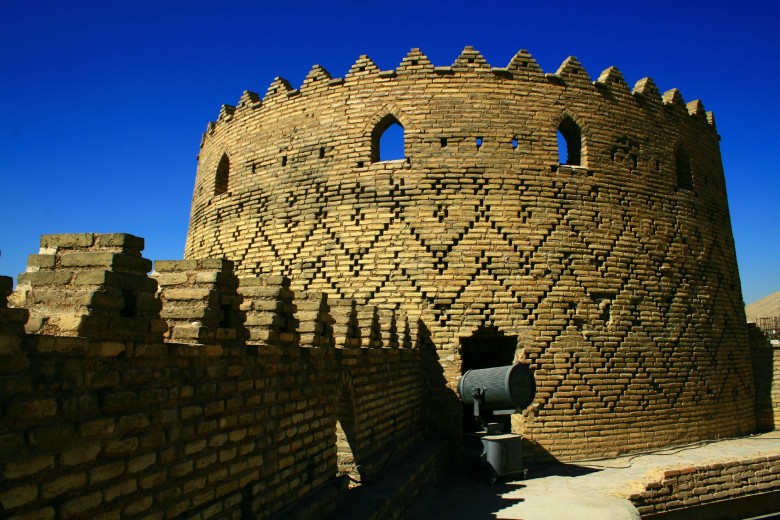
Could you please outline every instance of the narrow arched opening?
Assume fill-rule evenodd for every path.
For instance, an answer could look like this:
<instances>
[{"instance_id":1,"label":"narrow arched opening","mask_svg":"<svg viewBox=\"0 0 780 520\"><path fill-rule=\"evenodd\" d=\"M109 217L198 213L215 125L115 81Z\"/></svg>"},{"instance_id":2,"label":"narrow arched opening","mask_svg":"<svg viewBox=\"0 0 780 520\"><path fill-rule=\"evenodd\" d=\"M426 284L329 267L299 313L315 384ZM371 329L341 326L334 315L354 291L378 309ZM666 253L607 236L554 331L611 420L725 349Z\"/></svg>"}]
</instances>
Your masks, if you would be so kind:
<instances>
[{"instance_id":1,"label":"narrow arched opening","mask_svg":"<svg viewBox=\"0 0 780 520\"><path fill-rule=\"evenodd\" d=\"M215 177L214 192L215 195L219 195L227 192L228 186L230 167L230 161L228 156L225 152L222 156L218 164Z\"/></svg>"},{"instance_id":2,"label":"narrow arched opening","mask_svg":"<svg viewBox=\"0 0 780 520\"><path fill-rule=\"evenodd\" d=\"M336 406L336 441L337 463L337 475L342 475L347 476L350 482L349 486L353 487L361 482L362 476L360 472L360 466L353 451L353 444L356 438L356 429L354 408L350 394L346 387L342 387L337 399Z\"/></svg>"},{"instance_id":3,"label":"narrow arched opening","mask_svg":"<svg viewBox=\"0 0 780 520\"><path fill-rule=\"evenodd\" d=\"M675 165L677 184L677 189L692 189L693 187L691 161L686 149L682 146L678 146L675 152Z\"/></svg>"},{"instance_id":4,"label":"narrow arched opening","mask_svg":"<svg viewBox=\"0 0 780 520\"><path fill-rule=\"evenodd\" d=\"M405 132L404 128L395 116L388 114L379 121L372 131L371 140L371 162L397 160L401 160L405 158Z\"/></svg>"},{"instance_id":5,"label":"narrow arched opening","mask_svg":"<svg viewBox=\"0 0 780 520\"><path fill-rule=\"evenodd\" d=\"M559 157L559 164L563 164L575 166L580 166L582 162L582 136L580 127L567 115L560 123L557 130L558 147Z\"/></svg>"}]
</instances>

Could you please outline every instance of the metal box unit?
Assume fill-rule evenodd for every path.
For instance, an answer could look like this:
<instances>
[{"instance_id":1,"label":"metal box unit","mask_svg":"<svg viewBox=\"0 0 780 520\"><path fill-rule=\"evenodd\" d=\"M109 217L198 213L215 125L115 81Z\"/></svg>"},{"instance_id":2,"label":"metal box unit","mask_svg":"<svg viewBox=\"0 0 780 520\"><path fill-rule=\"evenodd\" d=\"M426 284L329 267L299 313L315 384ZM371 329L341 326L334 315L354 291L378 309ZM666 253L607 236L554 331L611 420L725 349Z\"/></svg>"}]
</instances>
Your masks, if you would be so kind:
<instances>
[{"instance_id":1,"label":"metal box unit","mask_svg":"<svg viewBox=\"0 0 780 520\"><path fill-rule=\"evenodd\" d=\"M515 434L502 434L498 435L486 435L481 437L484 461L490 468L492 476L499 477L511 475L515 474L519 475L523 473L522 454L522 436Z\"/></svg>"}]
</instances>

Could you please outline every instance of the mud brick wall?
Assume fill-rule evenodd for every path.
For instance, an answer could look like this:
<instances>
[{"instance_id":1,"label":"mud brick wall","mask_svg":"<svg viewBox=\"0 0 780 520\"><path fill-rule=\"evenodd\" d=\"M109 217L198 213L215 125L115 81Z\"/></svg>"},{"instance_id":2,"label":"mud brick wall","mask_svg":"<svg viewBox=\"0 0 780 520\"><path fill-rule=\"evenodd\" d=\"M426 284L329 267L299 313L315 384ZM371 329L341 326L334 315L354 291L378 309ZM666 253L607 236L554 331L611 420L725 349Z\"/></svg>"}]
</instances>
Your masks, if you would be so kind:
<instances>
[{"instance_id":1,"label":"mud brick wall","mask_svg":"<svg viewBox=\"0 0 780 520\"><path fill-rule=\"evenodd\" d=\"M50 297L59 290L67 296L76 275L56 261L51 271L60 285L45 277L27 277L10 299L28 308L7 308L11 279L0 277L0 430L0 516L18 518L266 518L311 496L325 509L335 506L345 481L339 477L336 435L340 391L351 400L351 448L369 476L375 475L407 447L398 440L420 438L423 425L418 353L404 317L346 302L350 327L337 350L327 299L323 294L293 294L285 278L236 279L229 261L209 259L159 262L159 270L136 286L151 289L157 313L121 315L128 301L116 302L112 307L83 305L76 321L52 320L73 310L73 299ZM94 265L105 281L77 289L87 302L105 292L133 301L128 292L113 293L117 265ZM43 236L42 244L92 243L131 242L142 246L142 239L128 235L84 235ZM111 340L111 330L77 326L97 319L126 326ZM29 314L38 316L31 333L23 331ZM362 345L360 331L367 331L370 344ZM146 340L155 330L159 341ZM140 335L134 342L126 339L133 333ZM56 278L62 268L69 275Z\"/></svg>"},{"instance_id":2,"label":"mud brick wall","mask_svg":"<svg viewBox=\"0 0 780 520\"><path fill-rule=\"evenodd\" d=\"M332 479L336 471L332 399L328 398L335 380L323 352L303 349L288 356L217 355L205 347L152 344L97 344L81 338L40 337L28 337L31 365L24 385L4 386L2 472L0 499L6 513L55 518L171 518L177 515L234 518L253 511L263 517Z\"/></svg>"},{"instance_id":3,"label":"mud brick wall","mask_svg":"<svg viewBox=\"0 0 780 520\"><path fill-rule=\"evenodd\" d=\"M544 73L529 53L521 50L506 67L491 67L477 50L467 47L450 67L435 66L416 48L393 70L382 71L364 55L339 79L315 65L298 90L277 77L263 97L245 91L235 107L226 105L202 137L185 257L225 257L235 262L238 274L289 277L292 291L312 291L404 313L427 331L450 395L439 391L429 414L446 414L440 422L453 437L459 436L460 422L454 388L464 366L462 340L486 331L518 339L514 360L530 364L539 386L535 404L513 419L514 430L525 434L537 454L566 459L599 456L751 431L754 427L752 367L717 134L713 117L698 100L686 103L677 89L661 94L651 79L643 77L631 90L617 68L609 67L594 82L575 57L567 59L555 73ZM404 127L405 158L380 162L379 135L394 121ZM564 133L572 153L564 165L559 158L556 129Z\"/></svg>"},{"instance_id":4,"label":"mud brick wall","mask_svg":"<svg viewBox=\"0 0 780 520\"><path fill-rule=\"evenodd\" d=\"M421 421L423 399L420 360L417 350L380 349L339 349L336 353L336 359L340 369L340 375L336 416L339 424L337 429L340 471L362 482L370 481L380 472L399 460L410 447L422 441L424 432Z\"/></svg>"},{"instance_id":5,"label":"mud brick wall","mask_svg":"<svg viewBox=\"0 0 780 520\"><path fill-rule=\"evenodd\" d=\"M661 480L647 485L645 491L633 495L629 498L642 516L681 509L710 503L780 490L780 454L745 460L734 461L703 466L675 469L665 471Z\"/></svg>"},{"instance_id":6,"label":"mud brick wall","mask_svg":"<svg viewBox=\"0 0 780 520\"><path fill-rule=\"evenodd\" d=\"M772 344L755 324L748 324L751 344L756 397L755 407L756 411L756 428L762 431L769 431L780 428L780 347Z\"/></svg>"}]
</instances>

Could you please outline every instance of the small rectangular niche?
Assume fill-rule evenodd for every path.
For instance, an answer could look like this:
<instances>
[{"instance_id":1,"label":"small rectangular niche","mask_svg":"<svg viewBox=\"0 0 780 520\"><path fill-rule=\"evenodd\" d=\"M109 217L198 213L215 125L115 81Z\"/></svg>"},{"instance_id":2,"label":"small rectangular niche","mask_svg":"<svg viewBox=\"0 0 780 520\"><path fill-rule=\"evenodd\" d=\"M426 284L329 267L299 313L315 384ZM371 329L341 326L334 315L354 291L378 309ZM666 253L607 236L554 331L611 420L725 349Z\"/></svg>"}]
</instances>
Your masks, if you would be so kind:
<instances>
[{"instance_id":1,"label":"small rectangular niche","mask_svg":"<svg viewBox=\"0 0 780 520\"><path fill-rule=\"evenodd\" d=\"M476 137L475 142L477 149L481 148L481 147L483 144L483 138L481 137Z\"/></svg>"},{"instance_id":2,"label":"small rectangular niche","mask_svg":"<svg viewBox=\"0 0 780 520\"><path fill-rule=\"evenodd\" d=\"M230 304L220 304L220 310L222 315L219 324L219 328L230 328L232 321L232 312Z\"/></svg>"},{"instance_id":3,"label":"small rectangular niche","mask_svg":"<svg viewBox=\"0 0 780 520\"><path fill-rule=\"evenodd\" d=\"M132 290L126 289L122 289L123 305L122 309L120 311L120 316L124 318L135 318L137 313L137 299L135 294Z\"/></svg>"},{"instance_id":4,"label":"small rectangular niche","mask_svg":"<svg viewBox=\"0 0 780 520\"><path fill-rule=\"evenodd\" d=\"M441 138L440 140L440 144L441 148L447 147L448 142L447 139L448 138Z\"/></svg>"}]
</instances>

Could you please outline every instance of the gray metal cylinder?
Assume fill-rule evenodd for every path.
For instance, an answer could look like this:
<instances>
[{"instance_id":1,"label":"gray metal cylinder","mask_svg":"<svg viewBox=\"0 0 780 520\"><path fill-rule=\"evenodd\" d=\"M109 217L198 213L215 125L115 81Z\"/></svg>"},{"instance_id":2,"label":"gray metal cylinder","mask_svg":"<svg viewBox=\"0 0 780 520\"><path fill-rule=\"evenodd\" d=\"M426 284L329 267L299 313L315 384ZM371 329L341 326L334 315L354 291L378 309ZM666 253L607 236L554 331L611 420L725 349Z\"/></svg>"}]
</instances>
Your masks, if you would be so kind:
<instances>
[{"instance_id":1,"label":"gray metal cylinder","mask_svg":"<svg viewBox=\"0 0 780 520\"><path fill-rule=\"evenodd\" d=\"M482 400L479 406L486 410L517 410L524 409L532 403L535 396L536 385L533 375L527 365L517 364L505 366L470 370L461 376L458 383L458 389L462 402L468 406L474 406L474 389L479 388L482 394Z\"/></svg>"}]
</instances>

